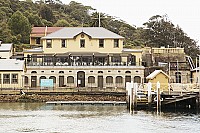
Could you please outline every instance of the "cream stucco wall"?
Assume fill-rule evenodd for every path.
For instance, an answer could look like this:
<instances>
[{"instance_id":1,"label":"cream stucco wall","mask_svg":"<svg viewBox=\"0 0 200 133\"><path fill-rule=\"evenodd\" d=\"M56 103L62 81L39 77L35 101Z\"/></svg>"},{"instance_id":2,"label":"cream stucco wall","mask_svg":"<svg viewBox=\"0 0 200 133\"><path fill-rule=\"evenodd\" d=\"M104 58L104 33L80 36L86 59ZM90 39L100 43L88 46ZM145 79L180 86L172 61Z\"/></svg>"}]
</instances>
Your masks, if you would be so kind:
<instances>
[{"instance_id":1,"label":"cream stucco wall","mask_svg":"<svg viewBox=\"0 0 200 133\"><path fill-rule=\"evenodd\" d=\"M30 38L30 45L35 45L36 43L36 39L34 38Z\"/></svg>"},{"instance_id":2,"label":"cream stucco wall","mask_svg":"<svg viewBox=\"0 0 200 133\"><path fill-rule=\"evenodd\" d=\"M1 75L0 80L1 78L0 83L0 88L22 88L23 86L23 78L24 72L22 71L0 71L0 77ZM9 74L10 75L10 84L3 83L3 74ZM12 74L18 74L18 83L13 83L11 82L12 80Z\"/></svg>"},{"instance_id":3,"label":"cream stucco wall","mask_svg":"<svg viewBox=\"0 0 200 133\"><path fill-rule=\"evenodd\" d=\"M103 86L106 87L116 87L125 88L125 78L126 76L130 76L131 77L131 81L134 81L134 77L141 77L141 83L144 77L144 67L139 67L119 66L114 66L104 67L100 66L98 67L92 66L88 67L84 66L81 67L77 66L68 66L70 67L64 66L53 66L55 67L49 66L50 67L44 66L45 67L39 66L41 67L33 66L27 66L27 70L25 74L25 76L27 76L29 80L28 85L25 85L31 87L31 76L37 76L37 87L40 87L39 80L41 76L45 76L47 79L51 76L55 76L56 78L56 82L55 87L59 87L59 76L64 76L64 84L68 87L73 87L71 88L77 87L77 73L81 71L85 72L85 87L98 87L98 76L103 76ZM106 77L108 76L112 76L113 78L113 82L112 84L108 83L106 83ZM74 78L74 83L67 83L67 77L69 76L73 76ZM88 83L88 77L90 76L94 76L95 78L95 83ZM116 82L116 78L117 76L121 76L123 81L122 83L117 84ZM36 71L38 73L32 73L32 71ZM104 73L98 73L98 71L102 71ZM58 72L62 71L65 73L60 73ZM132 73L127 73L125 72L129 71Z\"/></svg>"},{"instance_id":4,"label":"cream stucco wall","mask_svg":"<svg viewBox=\"0 0 200 133\"><path fill-rule=\"evenodd\" d=\"M200 74L199 71L193 71L191 72L192 76L192 82L193 84L198 83L200 83L198 79L200 78Z\"/></svg>"},{"instance_id":5,"label":"cream stucco wall","mask_svg":"<svg viewBox=\"0 0 200 133\"><path fill-rule=\"evenodd\" d=\"M136 56L136 61L137 65L141 65L142 61L142 52L133 52L132 54Z\"/></svg>"},{"instance_id":6,"label":"cream stucco wall","mask_svg":"<svg viewBox=\"0 0 200 133\"><path fill-rule=\"evenodd\" d=\"M10 58L12 55L12 51L8 51L4 52L0 52L0 56L1 58L10 59Z\"/></svg>"},{"instance_id":7,"label":"cream stucco wall","mask_svg":"<svg viewBox=\"0 0 200 133\"><path fill-rule=\"evenodd\" d=\"M121 52L123 48L123 40L121 39L119 39L119 46L118 48L114 48L114 39L104 39L104 48L99 48L99 39L88 38L90 37L86 35L85 34L83 38L79 35L74 39L65 39L67 40L66 45L67 43L67 47L65 48L61 47L61 39L52 39L52 48L46 48L46 40L43 40L43 46L44 54L51 53L58 53L75 52L91 52L108 53L121 53ZM85 39L85 46L84 48L80 48L80 39Z\"/></svg>"}]
</instances>

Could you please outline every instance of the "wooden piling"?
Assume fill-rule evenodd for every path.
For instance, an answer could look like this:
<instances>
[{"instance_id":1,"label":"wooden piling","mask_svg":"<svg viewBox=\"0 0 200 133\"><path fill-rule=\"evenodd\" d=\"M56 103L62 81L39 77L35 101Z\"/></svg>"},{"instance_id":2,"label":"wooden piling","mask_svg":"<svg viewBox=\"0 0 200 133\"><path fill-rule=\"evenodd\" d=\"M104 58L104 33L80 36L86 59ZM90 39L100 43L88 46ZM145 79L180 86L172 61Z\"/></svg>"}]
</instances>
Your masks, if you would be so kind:
<instances>
[{"instance_id":1,"label":"wooden piling","mask_svg":"<svg viewBox=\"0 0 200 133\"><path fill-rule=\"evenodd\" d=\"M151 110L152 98L151 92L152 84L150 81L148 84L148 109Z\"/></svg>"}]
</instances>

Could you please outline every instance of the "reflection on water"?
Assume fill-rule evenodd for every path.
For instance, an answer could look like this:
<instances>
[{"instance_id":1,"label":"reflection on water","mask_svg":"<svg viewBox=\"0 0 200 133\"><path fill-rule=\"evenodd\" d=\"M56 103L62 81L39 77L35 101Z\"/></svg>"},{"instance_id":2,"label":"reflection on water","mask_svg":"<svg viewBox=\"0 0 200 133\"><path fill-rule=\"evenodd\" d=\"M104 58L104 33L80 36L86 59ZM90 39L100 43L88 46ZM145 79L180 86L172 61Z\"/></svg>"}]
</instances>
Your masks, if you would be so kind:
<instances>
[{"instance_id":1,"label":"reflection on water","mask_svg":"<svg viewBox=\"0 0 200 133\"><path fill-rule=\"evenodd\" d=\"M158 116L156 112L136 111L131 114L127 111L125 106L80 106L58 105L47 105L43 103L0 103L0 133L19 133L23 132L38 133L75 133L79 132L84 133L130 133L134 132L141 133L158 133L162 132L167 133L178 132L182 133L195 132L200 132L200 115L195 113L187 112L162 112Z\"/></svg>"}]
</instances>

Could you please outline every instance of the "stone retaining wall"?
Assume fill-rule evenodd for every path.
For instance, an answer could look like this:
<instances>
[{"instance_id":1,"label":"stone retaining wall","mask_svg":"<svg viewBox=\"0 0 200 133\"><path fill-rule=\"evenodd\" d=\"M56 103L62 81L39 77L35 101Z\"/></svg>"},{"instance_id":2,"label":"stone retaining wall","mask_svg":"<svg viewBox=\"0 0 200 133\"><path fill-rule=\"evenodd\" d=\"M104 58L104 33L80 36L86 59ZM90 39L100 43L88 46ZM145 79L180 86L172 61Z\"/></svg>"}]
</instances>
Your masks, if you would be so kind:
<instances>
[{"instance_id":1,"label":"stone retaining wall","mask_svg":"<svg viewBox=\"0 0 200 133\"><path fill-rule=\"evenodd\" d=\"M124 96L108 96L110 95L105 96L95 95L96 96L84 95L0 95L0 102L39 102L56 101L126 101L126 97Z\"/></svg>"}]
</instances>

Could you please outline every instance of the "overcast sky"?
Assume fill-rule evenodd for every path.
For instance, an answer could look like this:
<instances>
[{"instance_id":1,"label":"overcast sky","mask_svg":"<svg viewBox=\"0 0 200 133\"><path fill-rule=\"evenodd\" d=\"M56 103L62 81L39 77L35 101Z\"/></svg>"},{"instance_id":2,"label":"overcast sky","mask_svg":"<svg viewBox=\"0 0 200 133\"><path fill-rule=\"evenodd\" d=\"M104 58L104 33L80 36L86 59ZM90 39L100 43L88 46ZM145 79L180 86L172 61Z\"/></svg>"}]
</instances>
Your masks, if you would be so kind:
<instances>
[{"instance_id":1,"label":"overcast sky","mask_svg":"<svg viewBox=\"0 0 200 133\"><path fill-rule=\"evenodd\" d=\"M192 39L200 41L200 1L198 0L73 0L80 3L81 3L86 6L90 6L94 8L103 13L105 13L109 15L114 16L125 21L131 25L135 25L138 27L142 26L143 23L148 21L149 18L155 15L163 15L167 14L169 19L173 24L178 25L182 28L184 32L188 34ZM72 0L60 0L65 4L70 4L68 3ZM200 42L198 42L198 45L200 45Z\"/></svg>"}]
</instances>

